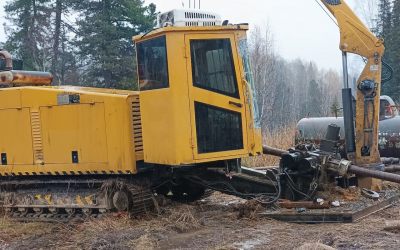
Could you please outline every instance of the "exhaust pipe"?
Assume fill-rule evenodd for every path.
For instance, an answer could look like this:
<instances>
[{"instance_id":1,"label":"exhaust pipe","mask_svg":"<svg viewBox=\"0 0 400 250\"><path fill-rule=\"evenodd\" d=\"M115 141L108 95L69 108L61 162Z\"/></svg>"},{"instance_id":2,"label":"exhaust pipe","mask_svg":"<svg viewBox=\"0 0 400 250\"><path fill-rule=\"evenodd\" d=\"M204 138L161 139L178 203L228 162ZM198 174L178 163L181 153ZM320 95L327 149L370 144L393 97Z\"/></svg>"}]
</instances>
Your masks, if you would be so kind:
<instances>
[{"instance_id":1,"label":"exhaust pipe","mask_svg":"<svg viewBox=\"0 0 400 250\"><path fill-rule=\"evenodd\" d=\"M13 63L12 56L9 52L4 50L0 50L0 59L5 59L6 65L5 70L12 70L13 68Z\"/></svg>"}]
</instances>

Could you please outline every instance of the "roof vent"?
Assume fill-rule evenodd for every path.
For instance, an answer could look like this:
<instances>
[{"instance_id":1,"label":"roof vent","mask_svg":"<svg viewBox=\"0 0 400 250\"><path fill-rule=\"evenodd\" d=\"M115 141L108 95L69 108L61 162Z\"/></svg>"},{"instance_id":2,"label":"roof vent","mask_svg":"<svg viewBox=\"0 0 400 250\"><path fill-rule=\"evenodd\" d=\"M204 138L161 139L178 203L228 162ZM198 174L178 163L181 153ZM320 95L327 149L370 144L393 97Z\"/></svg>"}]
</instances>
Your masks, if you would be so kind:
<instances>
[{"instance_id":1,"label":"roof vent","mask_svg":"<svg viewBox=\"0 0 400 250\"><path fill-rule=\"evenodd\" d=\"M183 10L176 9L171 11L164 13L158 15L157 22L157 27L162 28L160 27L174 26L178 27L193 26L220 26L222 22L221 17L217 14L210 12L188 9L190 10Z\"/></svg>"}]
</instances>

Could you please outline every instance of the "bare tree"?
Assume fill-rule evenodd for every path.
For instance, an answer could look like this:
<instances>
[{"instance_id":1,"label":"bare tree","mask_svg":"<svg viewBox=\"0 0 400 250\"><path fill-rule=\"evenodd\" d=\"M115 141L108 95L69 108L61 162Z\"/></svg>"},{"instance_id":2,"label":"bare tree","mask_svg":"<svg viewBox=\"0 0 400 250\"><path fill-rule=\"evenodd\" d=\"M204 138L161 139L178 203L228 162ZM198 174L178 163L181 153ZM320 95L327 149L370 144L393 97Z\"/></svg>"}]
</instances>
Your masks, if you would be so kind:
<instances>
[{"instance_id":1,"label":"bare tree","mask_svg":"<svg viewBox=\"0 0 400 250\"><path fill-rule=\"evenodd\" d=\"M292 125L302 118L309 116L326 116L331 115L331 108L334 103L338 101L341 83L339 74L334 71L325 71L318 69L318 65L312 62L306 62L300 59L289 62L281 57L275 52L274 45L273 36L268 25L260 26L254 28L250 36L249 48L256 88L255 94L261 115L263 132L274 131L288 125Z\"/></svg>"},{"instance_id":2,"label":"bare tree","mask_svg":"<svg viewBox=\"0 0 400 250\"><path fill-rule=\"evenodd\" d=\"M369 28L374 28L375 26L375 20L377 13L378 9L378 5L376 0L355 0L355 9L366 23Z\"/></svg>"}]
</instances>

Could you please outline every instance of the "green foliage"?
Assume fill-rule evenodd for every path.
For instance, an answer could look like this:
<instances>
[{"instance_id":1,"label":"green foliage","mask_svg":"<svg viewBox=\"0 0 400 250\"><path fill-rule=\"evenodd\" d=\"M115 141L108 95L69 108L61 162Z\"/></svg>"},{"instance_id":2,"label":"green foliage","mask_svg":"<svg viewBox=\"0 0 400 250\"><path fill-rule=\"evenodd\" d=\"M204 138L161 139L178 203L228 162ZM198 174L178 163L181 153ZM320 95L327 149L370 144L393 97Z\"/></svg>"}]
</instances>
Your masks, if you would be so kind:
<instances>
[{"instance_id":1,"label":"green foliage","mask_svg":"<svg viewBox=\"0 0 400 250\"><path fill-rule=\"evenodd\" d=\"M80 13L82 17L77 20L77 37L74 44L78 49L79 56L82 61L83 70L82 79L84 84L108 88L122 88L127 89L132 87L135 81L134 70L136 67L134 61L134 48L132 42L132 36L150 30L154 25L156 15L155 10L155 6L151 5L147 7L143 6L143 1L139 0L103 0L99 1L93 0L78 2L75 7Z\"/></svg>"},{"instance_id":2,"label":"green foliage","mask_svg":"<svg viewBox=\"0 0 400 250\"><path fill-rule=\"evenodd\" d=\"M390 31L392 27L392 1L390 0L379 0L378 6L379 10L378 15L376 22L376 26L374 29L374 33L380 37L385 39L390 32Z\"/></svg>"},{"instance_id":3,"label":"green foliage","mask_svg":"<svg viewBox=\"0 0 400 250\"><path fill-rule=\"evenodd\" d=\"M378 17L376 21L376 26L374 31L379 37L384 38L385 42L386 52L385 50L384 61L387 63L393 68L394 72L393 78L391 81L384 83L382 89L382 93L390 96L394 99L399 102L400 100L400 62L399 64L400 56L400 0L379 0L379 8Z\"/></svg>"},{"instance_id":4,"label":"green foliage","mask_svg":"<svg viewBox=\"0 0 400 250\"><path fill-rule=\"evenodd\" d=\"M49 0L16 0L7 2L5 9L9 22L6 26L8 37L5 48L24 61L25 69L32 70L45 70L48 65L46 62L48 58L48 51L49 49L47 41L49 30L48 31L49 16Z\"/></svg>"},{"instance_id":5,"label":"green foliage","mask_svg":"<svg viewBox=\"0 0 400 250\"><path fill-rule=\"evenodd\" d=\"M8 21L5 26L7 37L7 41L3 48L8 50L16 57L22 59L26 70L32 70L51 71L55 76L55 84L69 84L99 87L114 88L135 89L136 83L134 46L132 42L132 36L145 32L153 28L156 17L156 7L153 3L146 7L142 0L28 0L8 0L5 9Z\"/></svg>"}]
</instances>

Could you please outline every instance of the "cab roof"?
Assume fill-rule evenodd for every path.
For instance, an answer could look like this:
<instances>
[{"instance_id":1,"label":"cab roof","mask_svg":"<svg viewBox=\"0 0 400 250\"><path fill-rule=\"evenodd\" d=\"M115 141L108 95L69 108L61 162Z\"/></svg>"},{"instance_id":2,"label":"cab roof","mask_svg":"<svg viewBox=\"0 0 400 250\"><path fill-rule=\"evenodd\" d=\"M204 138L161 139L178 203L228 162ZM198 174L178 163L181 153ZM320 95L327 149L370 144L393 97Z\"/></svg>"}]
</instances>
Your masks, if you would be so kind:
<instances>
[{"instance_id":1,"label":"cab roof","mask_svg":"<svg viewBox=\"0 0 400 250\"><path fill-rule=\"evenodd\" d=\"M170 26L161 28L157 28L147 33L139 35L134 36L133 39L134 42L139 42L142 40L158 36L162 34L177 32L202 32L202 33L206 32L227 31L238 30L242 30L246 31L250 28L248 24L239 24L233 25L229 24L231 25L211 26L188 26L182 27Z\"/></svg>"}]
</instances>

